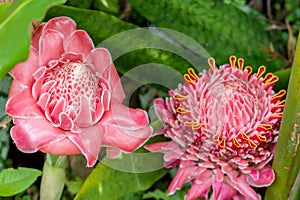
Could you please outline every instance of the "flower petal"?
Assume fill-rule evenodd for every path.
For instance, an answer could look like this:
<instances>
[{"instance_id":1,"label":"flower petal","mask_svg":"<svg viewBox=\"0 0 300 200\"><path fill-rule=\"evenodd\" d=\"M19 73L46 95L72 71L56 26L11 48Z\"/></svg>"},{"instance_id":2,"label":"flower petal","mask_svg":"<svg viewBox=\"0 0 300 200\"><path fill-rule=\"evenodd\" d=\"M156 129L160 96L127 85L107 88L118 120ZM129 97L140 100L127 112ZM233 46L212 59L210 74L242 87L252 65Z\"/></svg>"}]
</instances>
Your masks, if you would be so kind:
<instances>
[{"instance_id":1,"label":"flower petal","mask_svg":"<svg viewBox=\"0 0 300 200\"><path fill-rule=\"evenodd\" d=\"M54 30L49 29L42 33L39 44L39 65L42 66L48 66L48 62L52 60L58 60L64 52L63 45L63 36L61 33Z\"/></svg>"},{"instance_id":2,"label":"flower petal","mask_svg":"<svg viewBox=\"0 0 300 200\"><path fill-rule=\"evenodd\" d=\"M38 50L39 46L39 41L45 25L45 23L40 24L37 28L36 28L32 34L31 43L31 44L34 48Z\"/></svg>"},{"instance_id":3,"label":"flower petal","mask_svg":"<svg viewBox=\"0 0 300 200\"><path fill-rule=\"evenodd\" d=\"M49 144L55 141L60 141L66 137L62 130L54 127L44 118L32 118L26 119L14 118L15 126L12 127L11 132L11 136L19 150L26 153L31 153L35 152L44 146Z\"/></svg>"},{"instance_id":4,"label":"flower petal","mask_svg":"<svg viewBox=\"0 0 300 200\"><path fill-rule=\"evenodd\" d=\"M97 48L93 50L92 50L87 59L87 62L90 62L95 68L96 72L99 72L111 85L112 92L112 96L119 100L121 103L125 98L125 94L123 90L119 76L115 67L113 64L111 56L108 50L104 48Z\"/></svg>"},{"instance_id":5,"label":"flower petal","mask_svg":"<svg viewBox=\"0 0 300 200\"><path fill-rule=\"evenodd\" d=\"M129 108L123 105L116 100L112 100L112 110L106 112L98 124L102 129L105 135L103 143L107 146L113 146L117 147L126 152L132 152L146 142L149 137L150 137L152 132L152 128L148 126L148 117L146 112L142 110L134 109Z\"/></svg>"},{"instance_id":6,"label":"flower petal","mask_svg":"<svg viewBox=\"0 0 300 200\"><path fill-rule=\"evenodd\" d=\"M75 30L64 42L64 46L65 52L77 53L81 53L87 56L94 47L94 46L93 42L87 32L82 30Z\"/></svg>"},{"instance_id":7,"label":"flower petal","mask_svg":"<svg viewBox=\"0 0 300 200\"><path fill-rule=\"evenodd\" d=\"M33 84L34 80L33 76L32 75L36 70L39 66L38 59L38 53L36 49L32 47L30 47L30 54L27 60L18 64L10 71L10 75L16 80L17 80L21 83L27 86L31 86Z\"/></svg>"},{"instance_id":8,"label":"flower petal","mask_svg":"<svg viewBox=\"0 0 300 200\"><path fill-rule=\"evenodd\" d=\"M76 30L76 24L71 18L62 16L63 17L59 17L53 18L47 22L44 26L43 31L44 32L48 30L54 30L61 33L65 37L70 36L72 32Z\"/></svg>"},{"instance_id":9,"label":"flower petal","mask_svg":"<svg viewBox=\"0 0 300 200\"><path fill-rule=\"evenodd\" d=\"M87 161L87 165L88 167L92 167L96 162L98 158L98 155L100 151L102 143L103 135L104 135L99 126L91 126L91 127L84 129L83 130L80 134L74 134L68 135L68 137L80 150L82 154L86 157Z\"/></svg>"},{"instance_id":10,"label":"flower petal","mask_svg":"<svg viewBox=\"0 0 300 200\"><path fill-rule=\"evenodd\" d=\"M6 107L6 113L12 116L12 117L23 118L43 118L43 114L40 109L36 104L36 103L31 94L31 90L27 87L21 90L16 94L8 99Z\"/></svg>"},{"instance_id":11,"label":"flower petal","mask_svg":"<svg viewBox=\"0 0 300 200\"><path fill-rule=\"evenodd\" d=\"M259 172L259 178L256 180L250 177L248 181L249 184L256 187L267 187L272 184L275 179L275 174L273 169L269 167L268 167L261 169Z\"/></svg>"}]
</instances>

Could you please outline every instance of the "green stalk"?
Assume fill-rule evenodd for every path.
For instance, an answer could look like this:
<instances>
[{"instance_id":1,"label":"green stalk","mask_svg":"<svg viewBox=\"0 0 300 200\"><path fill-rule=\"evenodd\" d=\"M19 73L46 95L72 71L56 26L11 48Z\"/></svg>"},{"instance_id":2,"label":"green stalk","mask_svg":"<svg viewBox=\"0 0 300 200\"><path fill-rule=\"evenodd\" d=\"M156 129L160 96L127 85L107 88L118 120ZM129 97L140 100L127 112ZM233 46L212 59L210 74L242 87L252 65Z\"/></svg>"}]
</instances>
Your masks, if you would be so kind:
<instances>
[{"instance_id":1,"label":"green stalk","mask_svg":"<svg viewBox=\"0 0 300 200\"><path fill-rule=\"evenodd\" d=\"M295 54L289 82L287 94L285 107L281 124L279 136L276 148L274 160L273 165L276 175L274 183L268 188L266 193L265 200L285 200L300 199L299 194L300 187L299 186L299 177L300 155L299 149L300 137L300 35L299 35Z\"/></svg>"},{"instance_id":2,"label":"green stalk","mask_svg":"<svg viewBox=\"0 0 300 200\"><path fill-rule=\"evenodd\" d=\"M47 154L47 158L44 164L43 171L41 186L40 193L40 200L60 200L63 190L65 183L66 177L65 172L66 160L67 156L56 156Z\"/></svg>"}]
</instances>

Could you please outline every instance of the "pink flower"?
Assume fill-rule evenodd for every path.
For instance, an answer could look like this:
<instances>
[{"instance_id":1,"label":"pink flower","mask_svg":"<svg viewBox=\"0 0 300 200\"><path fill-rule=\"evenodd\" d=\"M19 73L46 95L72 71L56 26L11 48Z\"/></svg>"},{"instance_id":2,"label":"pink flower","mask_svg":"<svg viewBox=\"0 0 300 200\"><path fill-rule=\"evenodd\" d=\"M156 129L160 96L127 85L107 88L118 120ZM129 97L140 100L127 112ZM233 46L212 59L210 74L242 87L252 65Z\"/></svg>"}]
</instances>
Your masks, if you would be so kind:
<instances>
[{"instance_id":1,"label":"pink flower","mask_svg":"<svg viewBox=\"0 0 300 200\"><path fill-rule=\"evenodd\" d=\"M172 168L179 164L177 173L168 189L169 194L173 194L177 190L181 188L184 183L191 182L191 187L185 198L189 200L198 198L223 200L232 199L244 199L255 200L261 197L250 187L267 187L274 181L274 172L269 164L273 157L273 152L276 144L280 122L285 101L279 101L285 94L284 89L275 94L272 88L279 78L269 72L263 79L262 75L265 71L265 67L261 66L256 74L251 75L252 68L248 66L243 68L244 60L240 58L236 67L236 57L230 56L230 63L216 68L214 59L209 58L210 69L197 75L191 68L184 76L186 83L179 84L178 88L170 91L170 97L165 102L161 99L155 99L155 105L156 113L164 125L164 129L156 134L165 134L171 141L155 143L145 147L152 152L163 152L165 167Z\"/></svg>"},{"instance_id":2,"label":"pink flower","mask_svg":"<svg viewBox=\"0 0 300 200\"><path fill-rule=\"evenodd\" d=\"M76 23L71 19L64 16L52 19L46 23L39 26L33 34L29 59L15 66L10 73L14 79L11 87L7 104L6 112L13 117L15 125L11 130L11 136L19 149L26 153L31 153L39 150L46 153L60 155L83 154L87 160L87 166L93 166L97 160L101 146L107 147L107 152L110 157L117 156L120 151L131 152L138 148L150 137L152 130L148 125L147 113L142 110L128 108L121 103L125 97L120 80L108 50L103 48L95 48L91 39L85 31L76 29Z\"/></svg>"}]
</instances>

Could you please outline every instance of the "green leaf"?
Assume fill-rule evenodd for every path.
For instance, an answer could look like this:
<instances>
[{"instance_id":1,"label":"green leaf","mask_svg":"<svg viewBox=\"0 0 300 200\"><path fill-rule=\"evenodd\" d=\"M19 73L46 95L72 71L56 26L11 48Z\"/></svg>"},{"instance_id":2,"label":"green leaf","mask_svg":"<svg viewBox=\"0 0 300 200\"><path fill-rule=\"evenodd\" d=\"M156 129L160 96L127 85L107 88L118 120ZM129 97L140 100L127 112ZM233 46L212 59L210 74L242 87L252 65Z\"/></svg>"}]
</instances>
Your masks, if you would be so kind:
<instances>
[{"instance_id":1,"label":"green leaf","mask_svg":"<svg viewBox=\"0 0 300 200\"><path fill-rule=\"evenodd\" d=\"M93 4L93 7L98 10L100 10L104 12L116 15L120 12L119 0L95 0Z\"/></svg>"},{"instance_id":2,"label":"green leaf","mask_svg":"<svg viewBox=\"0 0 300 200\"><path fill-rule=\"evenodd\" d=\"M4 18L1 22L0 27L0 47L1 45L0 54L0 79L8 72L12 69L14 65L26 59L29 53L30 35L30 24L33 19L42 20L47 10L52 6L63 2L64 4L65 0L50 0L46 1L36 0L14 0L10 7L6 8L6 12Z\"/></svg>"},{"instance_id":3,"label":"green leaf","mask_svg":"<svg viewBox=\"0 0 300 200\"><path fill-rule=\"evenodd\" d=\"M146 190L152 186L159 179L166 174L167 170L163 169L146 173L128 173L116 170L108 167L101 163L97 165L97 166L89 176L84 183L81 189L75 198L75 200L96 199L103 199L116 200L128 194Z\"/></svg>"},{"instance_id":4,"label":"green leaf","mask_svg":"<svg viewBox=\"0 0 300 200\"><path fill-rule=\"evenodd\" d=\"M267 55L261 49L262 46L268 46L268 38L259 22L249 16L237 8L228 4L224 4L223 2L210 0L206 1L202 1L188 0L184 1L176 0L149 0L145 1L135 0L129 0L133 7L144 17L157 27L167 28L181 32L191 37L201 44L208 52L211 55L216 58L217 62L221 64L228 63L228 59L230 55L234 55L245 58L246 64L250 63L255 71L260 65L266 65L270 71L275 71L279 69L281 65L273 65L271 68L270 63L266 62Z\"/></svg>"},{"instance_id":5,"label":"green leaf","mask_svg":"<svg viewBox=\"0 0 300 200\"><path fill-rule=\"evenodd\" d=\"M177 87L178 83L183 81L182 74L186 73L188 68L193 66L200 71L208 67L207 62L208 54L197 42L185 35L175 31L167 30L162 35L161 30L152 28L138 28L134 25L123 21L111 15L99 11L75 8L68 6L55 6L48 11L46 18L51 18L62 15L70 17L76 21L78 28L86 30L94 41L95 46L107 48L110 52L117 69L120 73L125 74L121 77L125 90L129 92L133 91L140 86L149 83L155 83L170 88ZM138 84L131 84L125 85L133 79ZM130 94L126 96L130 99Z\"/></svg>"},{"instance_id":6,"label":"green leaf","mask_svg":"<svg viewBox=\"0 0 300 200\"><path fill-rule=\"evenodd\" d=\"M274 183L268 188L265 199L267 200L280 199L286 199L291 198L295 199L294 193L299 194L300 187L299 187L299 178L296 177L299 176L300 164L300 95L300 35L299 35L294 59L289 82L286 100L286 104L284 110L277 144L274 158L273 167L275 171L276 175ZM299 196L295 198L298 199L299 199ZM295 188L295 183L297 187Z\"/></svg>"},{"instance_id":7,"label":"green leaf","mask_svg":"<svg viewBox=\"0 0 300 200\"><path fill-rule=\"evenodd\" d=\"M37 177L39 177L42 173L40 170L20 167L21 168L15 169L10 168L2 171L1 170L0 177L0 196L12 196L23 191L29 187L30 185L36 181Z\"/></svg>"},{"instance_id":8,"label":"green leaf","mask_svg":"<svg viewBox=\"0 0 300 200\"><path fill-rule=\"evenodd\" d=\"M275 91L279 92L281 89L285 89L286 90L288 86L291 70L289 67L288 69L286 69L274 72L274 76L275 75L279 77L279 79L275 85L274 87L274 91Z\"/></svg>"},{"instance_id":9,"label":"green leaf","mask_svg":"<svg viewBox=\"0 0 300 200\"><path fill-rule=\"evenodd\" d=\"M9 142L10 142L9 138L9 134L5 131L0 129L0 171L4 168L6 163L4 162L6 161L9 149Z\"/></svg>"}]
</instances>

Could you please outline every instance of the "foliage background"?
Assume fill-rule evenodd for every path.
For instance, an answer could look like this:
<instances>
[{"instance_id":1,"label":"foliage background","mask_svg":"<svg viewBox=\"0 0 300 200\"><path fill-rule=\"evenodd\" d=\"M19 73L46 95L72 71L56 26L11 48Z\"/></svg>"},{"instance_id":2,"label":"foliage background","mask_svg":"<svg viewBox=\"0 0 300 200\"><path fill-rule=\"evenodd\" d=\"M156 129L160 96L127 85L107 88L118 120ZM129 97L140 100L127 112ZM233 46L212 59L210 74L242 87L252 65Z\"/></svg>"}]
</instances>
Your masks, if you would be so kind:
<instances>
[{"instance_id":1,"label":"foliage background","mask_svg":"<svg viewBox=\"0 0 300 200\"><path fill-rule=\"evenodd\" d=\"M216 58L219 65L228 62L228 57L232 54L245 59L246 65L251 65L255 69L264 64L269 72L273 72L280 77L280 81L276 86L275 90L287 89L293 58L295 54L296 40L300 25L300 1L290 0L246 0L145 0L82 0L50 1L44 5L36 3L37 1L32 0L26 5L19 1L22 9L5 11L9 4L0 4L0 34L1 38L0 63L0 123L0 170L13 167L25 167L41 169L44 158L42 153L30 154L23 154L16 149L9 136L10 119L5 113L5 106L11 79L6 73L17 63L27 58L30 34L29 23L33 18L43 22L57 16L69 16L75 20L79 28L88 31L96 46L108 38L124 31L140 27L158 27L171 29L183 33L192 38L204 47L208 54ZM167 200L182 199L189 185L185 186L182 190L171 196L166 196L165 191L176 171L163 169L149 173L135 174L121 172L100 164L93 170L85 168L80 156L71 156L68 161L68 179L64 192L63 199L129 199L162 199ZM136 66L149 63L159 63L169 66L183 74L190 65L187 61L177 55L167 51L151 48L132 51L125 54L114 61L120 76ZM166 88L149 84L138 89L131 98L130 107L141 107L146 110L150 108L154 98L166 96ZM3 197L3 199L38 199L38 193L40 180L38 179L32 186L13 197ZM10 23L5 20L7 16L13 16L20 21L11 22L10 32L2 28ZM200 54L174 38L175 43L191 51L196 55ZM44 8L39 11L30 12L35 8ZM160 125L155 123L154 128L159 129ZM257 191L264 195L265 189ZM137 82L137 77L129 77ZM65 2L65 5L53 5Z\"/></svg>"}]
</instances>

